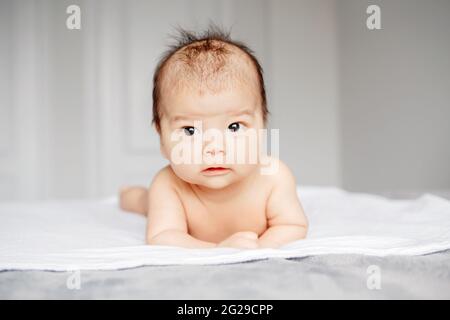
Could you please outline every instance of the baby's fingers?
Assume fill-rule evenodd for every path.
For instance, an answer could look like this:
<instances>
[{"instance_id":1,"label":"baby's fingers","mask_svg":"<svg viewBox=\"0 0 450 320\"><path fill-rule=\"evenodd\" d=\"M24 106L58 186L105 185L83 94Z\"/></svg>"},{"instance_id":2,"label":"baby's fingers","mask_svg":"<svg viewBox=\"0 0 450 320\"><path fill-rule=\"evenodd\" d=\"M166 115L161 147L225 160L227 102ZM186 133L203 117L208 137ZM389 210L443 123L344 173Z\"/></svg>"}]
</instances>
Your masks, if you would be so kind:
<instances>
[{"instance_id":1,"label":"baby's fingers","mask_svg":"<svg viewBox=\"0 0 450 320\"><path fill-rule=\"evenodd\" d=\"M218 244L219 247L228 247L242 249L254 249L258 248L258 242L255 240L241 237L234 240L224 241Z\"/></svg>"}]
</instances>

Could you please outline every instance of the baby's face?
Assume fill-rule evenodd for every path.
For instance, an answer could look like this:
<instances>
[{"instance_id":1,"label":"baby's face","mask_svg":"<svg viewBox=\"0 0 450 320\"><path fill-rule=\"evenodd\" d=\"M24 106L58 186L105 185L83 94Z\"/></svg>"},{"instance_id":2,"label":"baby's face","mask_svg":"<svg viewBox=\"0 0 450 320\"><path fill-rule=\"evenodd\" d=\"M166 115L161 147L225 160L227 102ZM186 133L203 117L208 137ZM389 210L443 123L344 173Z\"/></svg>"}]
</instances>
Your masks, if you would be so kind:
<instances>
[{"instance_id":1,"label":"baby's face","mask_svg":"<svg viewBox=\"0 0 450 320\"><path fill-rule=\"evenodd\" d=\"M253 145L249 145L250 140L258 145L258 140L247 139L250 132L258 132L264 128L261 104L257 91L247 85L242 84L215 92L207 91L200 89L181 89L165 94L162 100L161 135L161 150L163 154L170 162L172 168L177 176L186 182L209 188L219 189L241 180L257 171L259 159L259 151L256 152L257 161L250 160L249 152L254 152ZM179 154L180 146L192 150L192 161L182 163L176 159ZM236 157L227 159L227 155L236 154L243 151L245 156L245 163L236 163ZM200 157L194 160L195 149ZM210 169L221 167L225 169ZM240 150L236 150L240 144ZM194 145L199 146L196 150Z\"/></svg>"}]
</instances>

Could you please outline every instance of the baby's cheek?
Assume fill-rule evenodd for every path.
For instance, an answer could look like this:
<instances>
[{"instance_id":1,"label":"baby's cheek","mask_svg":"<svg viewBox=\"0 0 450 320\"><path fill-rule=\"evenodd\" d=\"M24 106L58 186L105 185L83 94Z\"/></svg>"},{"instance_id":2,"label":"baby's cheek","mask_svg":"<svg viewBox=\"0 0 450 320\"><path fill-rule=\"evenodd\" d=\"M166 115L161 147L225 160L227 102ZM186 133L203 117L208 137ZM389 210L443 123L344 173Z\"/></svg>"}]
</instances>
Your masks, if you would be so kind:
<instances>
[{"instance_id":1,"label":"baby's cheek","mask_svg":"<svg viewBox=\"0 0 450 320\"><path fill-rule=\"evenodd\" d=\"M259 155L260 151L259 140L257 135L247 135L243 134L241 135L227 139L227 145L226 149L227 157L227 163L237 164L252 165L259 163Z\"/></svg>"},{"instance_id":2,"label":"baby's cheek","mask_svg":"<svg viewBox=\"0 0 450 320\"><path fill-rule=\"evenodd\" d=\"M177 164L171 163L171 166L175 174L181 179L189 183L196 183L198 170L196 165L182 164Z\"/></svg>"},{"instance_id":3,"label":"baby's cheek","mask_svg":"<svg viewBox=\"0 0 450 320\"><path fill-rule=\"evenodd\" d=\"M169 161L175 165L186 164L195 164L194 160L192 143L185 137L183 137L178 140L172 141L174 140L166 140L165 144L165 151L168 156Z\"/></svg>"},{"instance_id":4,"label":"baby's cheek","mask_svg":"<svg viewBox=\"0 0 450 320\"><path fill-rule=\"evenodd\" d=\"M235 170L240 177L246 177L251 175L257 172L258 168L259 168L257 164L240 164L242 165L237 165L235 166Z\"/></svg>"}]
</instances>

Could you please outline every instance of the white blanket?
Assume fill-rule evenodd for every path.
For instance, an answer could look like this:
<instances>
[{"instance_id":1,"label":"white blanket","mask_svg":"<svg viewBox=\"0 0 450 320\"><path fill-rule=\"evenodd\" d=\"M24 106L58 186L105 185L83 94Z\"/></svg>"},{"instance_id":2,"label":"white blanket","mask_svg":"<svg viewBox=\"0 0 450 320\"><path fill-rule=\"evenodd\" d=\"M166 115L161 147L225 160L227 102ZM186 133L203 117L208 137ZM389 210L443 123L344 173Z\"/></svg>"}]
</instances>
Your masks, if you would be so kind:
<instances>
[{"instance_id":1,"label":"white blanket","mask_svg":"<svg viewBox=\"0 0 450 320\"><path fill-rule=\"evenodd\" d=\"M450 249L450 201L426 193L415 200L391 200L373 195L347 192L334 188L309 188L299 188L298 192L310 222L310 229L307 239L294 242L277 249L240 250L231 248L195 249L145 245L145 218L136 214L126 213L117 208L117 199L26 203L0 203L0 270L48 270L61 271L93 269L98 270L108 270L135 267L145 265L204 264L232 263L269 258L288 258L324 254L352 253L382 256L391 255L420 255Z\"/></svg>"}]
</instances>

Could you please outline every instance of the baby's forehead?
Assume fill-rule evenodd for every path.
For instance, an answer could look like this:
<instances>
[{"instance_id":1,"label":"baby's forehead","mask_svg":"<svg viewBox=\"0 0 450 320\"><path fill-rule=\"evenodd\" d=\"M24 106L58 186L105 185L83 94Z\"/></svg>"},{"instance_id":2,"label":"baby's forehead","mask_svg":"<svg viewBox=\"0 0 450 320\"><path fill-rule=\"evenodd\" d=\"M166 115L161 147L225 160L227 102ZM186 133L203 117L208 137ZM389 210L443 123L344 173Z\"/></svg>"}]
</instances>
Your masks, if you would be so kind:
<instances>
[{"instance_id":1,"label":"baby's forehead","mask_svg":"<svg viewBox=\"0 0 450 320\"><path fill-rule=\"evenodd\" d=\"M254 89L244 85L238 88L224 89L214 92L206 88L193 87L192 89L181 88L176 90L172 90L167 96L162 106L162 113L167 120L171 123L181 119L197 120L201 120L218 117L248 116L253 117L257 112L259 104L257 93Z\"/></svg>"},{"instance_id":2,"label":"baby's forehead","mask_svg":"<svg viewBox=\"0 0 450 320\"><path fill-rule=\"evenodd\" d=\"M208 45L202 42L192 44L174 53L167 61L162 71L161 86L162 95L169 90L182 89L194 90L198 86L207 90L216 91L246 85L258 89L259 83L257 70L249 56L239 48L227 43L210 41Z\"/></svg>"}]
</instances>

